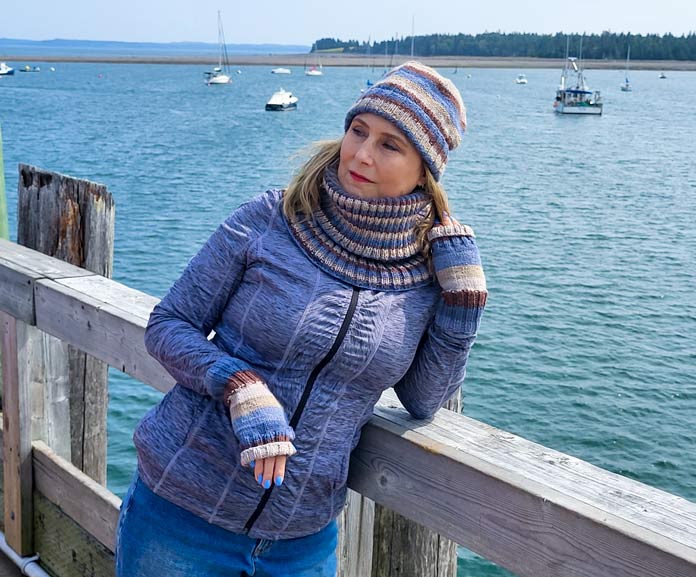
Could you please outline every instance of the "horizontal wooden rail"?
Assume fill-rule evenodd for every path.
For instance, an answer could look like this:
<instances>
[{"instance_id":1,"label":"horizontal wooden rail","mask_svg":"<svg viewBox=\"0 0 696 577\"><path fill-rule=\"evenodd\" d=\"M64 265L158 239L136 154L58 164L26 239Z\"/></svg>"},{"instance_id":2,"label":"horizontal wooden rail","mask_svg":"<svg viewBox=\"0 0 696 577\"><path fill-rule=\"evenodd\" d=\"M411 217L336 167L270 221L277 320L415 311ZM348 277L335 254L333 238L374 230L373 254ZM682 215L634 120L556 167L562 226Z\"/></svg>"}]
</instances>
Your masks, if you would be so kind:
<instances>
[{"instance_id":1,"label":"horizontal wooden rail","mask_svg":"<svg viewBox=\"0 0 696 577\"><path fill-rule=\"evenodd\" d=\"M36 441L32 444L34 475L34 487L106 547L109 551L114 551L115 535L121 501L118 497L95 481L69 462L59 456L41 441Z\"/></svg>"},{"instance_id":2,"label":"horizontal wooden rail","mask_svg":"<svg viewBox=\"0 0 696 577\"><path fill-rule=\"evenodd\" d=\"M145 350L143 342L144 331L149 314L158 299L101 276L0 238L0 309L82 350L164 393L175 384L172 378Z\"/></svg>"},{"instance_id":3,"label":"horizontal wooden rail","mask_svg":"<svg viewBox=\"0 0 696 577\"><path fill-rule=\"evenodd\" d=\"M349 485L358 492L450 538L524 577L554 576L573 577L696 577L696 504L455 413L441 411L429 422L411 419L390 390L382 398L351 460ZM145 353L142 336L147 319L156 299L115 282L85 272L0 239L0 309L29 322L164 392L173 385L171 377ZM33 447L37 488L53 500L60 500L73 518L86 525L103 544L112 543L116 503L99 494L81 502L95 510L94 516L81 511L80 501L67 497L69 489L49 489L47 485L73 483L74 490L83 493L98 490L75 473L37 442ZM103 522L112 528L98 528Z\"/></svg>"}]
</instances>

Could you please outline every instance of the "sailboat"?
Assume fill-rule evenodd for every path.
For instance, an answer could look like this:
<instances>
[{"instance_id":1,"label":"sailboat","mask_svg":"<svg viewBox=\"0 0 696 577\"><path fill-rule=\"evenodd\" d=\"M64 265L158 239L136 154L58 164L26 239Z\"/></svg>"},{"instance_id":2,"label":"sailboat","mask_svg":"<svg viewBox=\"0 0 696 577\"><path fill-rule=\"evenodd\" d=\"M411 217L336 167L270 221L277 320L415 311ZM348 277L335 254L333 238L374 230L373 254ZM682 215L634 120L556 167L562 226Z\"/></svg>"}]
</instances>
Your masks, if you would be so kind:
<instances>
[{"instance_id":1,"label":"sailboat","mask_svg":"<svg viewBox=\"0 0 696 577\"><path fill-rule=\"evenodd\" d=\"M305 75L310 76L323 76L323 67L319 58L317 55L317 65L313 65L308 69L305 70Z\"/></svg>"},{"instance_id":2,"label":"sailboat","mask_svg":"<svg viewBox=\"0 0 696 577\"><path fill-rule=\"evenodd\" d=\"M626 92L632 91L632 87L629 80L628 75L629 64L630 56L630 45L628 46L627 55L625 73L625 78L624 82L621 86L621 91Z\"/></svg>"},{"instance_id":3,"label":"sailboat","mask_svg":"<svg viewBox=\"0 0 696 577\"><path fill-rule=\"evenodd\" d=\"M227 84L231 83L231 78L229 74L229 66L223 27L220 10L218 13L218 39L219 51L218 66L213 68L213 70L205 72L206 80L207 85Z\"/></svg>"}]
</instances>

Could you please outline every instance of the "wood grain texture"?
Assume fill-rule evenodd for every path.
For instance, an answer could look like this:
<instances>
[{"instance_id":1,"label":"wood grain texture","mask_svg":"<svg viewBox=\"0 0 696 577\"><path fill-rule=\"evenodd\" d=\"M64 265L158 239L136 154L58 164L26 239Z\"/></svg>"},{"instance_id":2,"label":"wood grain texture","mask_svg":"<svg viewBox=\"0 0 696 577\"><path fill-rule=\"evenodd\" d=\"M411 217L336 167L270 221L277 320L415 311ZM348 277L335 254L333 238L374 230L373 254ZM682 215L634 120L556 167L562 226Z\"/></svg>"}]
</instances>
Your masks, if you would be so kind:
<instances>
[{"instance_id":1,"label":"wood grain texture","mask_svg":"<svg viewBox=\"0 0 696 577\"><path fill-rule=\"evenodd\" d=\"M31 438L31 416L29 400L29 392L25 382L19 379L17 339L17 320L5 313L0 311L0 327L2 340L3 362L2 368L4 388L3 427L3 457L4 521L6 542L21 556L33 553L33 533Z\"/></svg>"},{"instance_id":2,"label":"wood grain texture","mask_svg":"<svg viewBox=\"0 0 696 577\"><path fill-rule=\"evenodd\" d=\"M82 279L71 279L51 281L46 280L38 281L35 289L37 326L116 368L163 392L168 391L174 384L173 378L147 352L144 345L144 332L150 310L158 300L113 281L99 277L86 277Z\"/></svg>"},{"instance_id":3,"label":"wood grain texture","mask_svg":"<svg viewBox=\"0 0 696 577\"><path fill-rule=\"evenodd\" d=\"M121 500L115 495L64 459L60 457L43 442L37 440L33 445L34 482L35 488L110 551L114 551L115 533Z\"/></svg>"},{"instance_id":4,"label":"wood grain texture","mask_svg":"<svg viewBox=\"0 0 696 577\"><path fill-rule=\"evenodd\" d=\"M110 276L113 260L114 201L103 185L26 165L20 163L18 190L18 224L17 243L104 276Z\"/></svg>"},{"instance_id":5,"label":"wood grain texture","mask_svg":"<svg viewBox=\"0 0 696 577\"><path fill-rule=\"evenodd\" d=\"M114 556L112 552L76 523L57 506L39 492L34 492L36 550L40 558L40 564L48 573L57 577L114 577L115 571Z\"/></svg>"},{"instance_id":6,"label":"wood grain texture","mask_svg":"<svg viewBox=\"0 0 696 577\"><path fill-rule=\"evenodd\" d=\"M371 573L372 577L404 577L415 575L426 577L456 577L457 569L456 543L424 526L415 520L411 520L379 504L375 504L373 535L374 554ZM461 409L461 391L460 390L446 403L444 408L459 413ZM361 498L365 501L369 501L366 496Z\"/></svg>"},{"instance_id":7,"label":"wood grain texture","mask_svg":"<svg viewBox=\"0 0 696 577\"><path fill-rule=\"evenodd\" d=\"M18 321L17 326L18 347L22 352L19 359L19 379L29 392L31 419L31 440L44 439L58 454L69 460L71 455L70 442L70 411L69 400L70 386L67 359L68 346L35 327ZM45 385L50 381L50 386Z\"/></svg>"},{"instance_id":8,"label":"wood grain texture","mask_svg":"<svg viewBox=\"0 0 696 577\"><path fill-rule=\"evenodd\" d=\"M31 271L20 266L6 267L0 267L0 286L2 286L2 290L0 290L0 310L7 312L8 314L29 324L34 324L33 297L33 281L35 277L32 275Z\"/></svg>"},{"instance_id":9,"label":"wood grain texture","mask_svg":"<svg viewBox=\"0 0 696 577\"><path fill-rule=\"evenodd\" d=\"M113 198L103 185L20 164L19 169L19 188L18 243L100 275L111 276L113 267L114 211ZM68 445L68 454L74 464L101 483L106 483L106 438L105 440L108 369L105 364L94 359L87 359L83 351L66 349L63 345L50 338L37 340L47 351L43 356L49 359L60 354L65 355L66 379L72 390L53 392L49 389L63 381L63 375L44 372L44 389L47 397L59 396L67 398L69 410L68 418L60 428L66 433L60 447ZM71 439L71 431L82 435ZM59 428L49 423L47 428ZM53 418L47 412L46 418Z\"/></svg>"},{"instance_id":10,"label":"wood grain texture","mask_svg":"<svg viewBox=\"0 0 696 577\"><path fill-rule=\"evenodd\" d=\"M0 531L5 531L4 520L4 459L0 459ZM0 429L0 446L4 446L4 434L1 426ZM0 422L3 422L4 418L3 413L0 412Z\"/></svg>"},{"instance_id":11,"label":"wood grain texture","mask_svg":"<svg viewBox=\"0 0 696 577\"><path fill-rule=\"evenodd\" d=\"M351 460L350 487L398 512L440 532L469 549L513 571L521 577L544 575L596 577L694 577L696 573L696 504L610 472L449 411L440 411L430 423L409 418L391 391L386 393Z\"/></svg>"},{"instance_id":12,"label":"wood grain texture","mask_svg":"<svg viewBox=\"0 0 696 577\"><path fill-rule=\"evenodd\" d=\"M34 282L38 279L45 278L64 278L74 276L88 276L92 273L52 258L4 239L0 239L0 287L0 309L30 325L35 325L33 293Z\"/></svg>"},{"instance_id":13,"label":"wood grain texture","mask_svg":"<svg viewBox=\"0 0 696 577\"><path fill-rule=\"evenodd\" d=\"M354 492L349 490L346 505L338 520L339 528L339 541L337 549L338 565L337 577L365 577L371 574L373 546L374 502Z\"/></svg>"},{"instance_id":14,"label":"wood grain texture","mask_svg":"<svg viewBox=\"0 0 696 577\"><path fill-rule=\"evenodd\" d=\"M29 280L40 278L57 279L90 276L94 276L94 273L74 265L64 262L35 250L4 239L0 239L0 268L15 269L26 274Z\"/></svg>"}]
</instances>

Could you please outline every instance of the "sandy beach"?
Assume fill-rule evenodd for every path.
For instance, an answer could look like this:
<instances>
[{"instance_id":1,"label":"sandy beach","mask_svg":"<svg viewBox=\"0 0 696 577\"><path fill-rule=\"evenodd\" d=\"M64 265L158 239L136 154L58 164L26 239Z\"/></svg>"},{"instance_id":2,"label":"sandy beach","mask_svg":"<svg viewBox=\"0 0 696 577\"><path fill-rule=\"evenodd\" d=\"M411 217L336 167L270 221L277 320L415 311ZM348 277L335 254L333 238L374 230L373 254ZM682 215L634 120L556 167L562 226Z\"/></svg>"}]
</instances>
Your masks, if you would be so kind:
<instances>
[{"instance_id":1,"label":"sandy beach","mask_svg":"<svg viewBox=\"0 0 696 577\"><path fill-rule=\"evenodd\" d=\"M106 55L80 56L0 54L0 61L17 62L77 62L100 63L185 64L211 65L216 63L216 59L210 56L171 57L167 56L112 56ZM420 61L437 68L505 68L516 69L549 68L560 69L563 65L563 59L522 58L510 57L471 57L457 56L423 57L414 56ZM230 65L297 66L309 65L315 62L315 55L301 54L236 55L229 54ZM321 54L321 62L323 66L385 67L385 58L363 55ZM675 70L691 71L696 70L696 61L650 61L632 60L630 66L632 70ZM585 69L624 69L625 60L583 60ZM408 55L390 57L389 63L395 65L410 59Z\"/></svg>"}]
</instances>

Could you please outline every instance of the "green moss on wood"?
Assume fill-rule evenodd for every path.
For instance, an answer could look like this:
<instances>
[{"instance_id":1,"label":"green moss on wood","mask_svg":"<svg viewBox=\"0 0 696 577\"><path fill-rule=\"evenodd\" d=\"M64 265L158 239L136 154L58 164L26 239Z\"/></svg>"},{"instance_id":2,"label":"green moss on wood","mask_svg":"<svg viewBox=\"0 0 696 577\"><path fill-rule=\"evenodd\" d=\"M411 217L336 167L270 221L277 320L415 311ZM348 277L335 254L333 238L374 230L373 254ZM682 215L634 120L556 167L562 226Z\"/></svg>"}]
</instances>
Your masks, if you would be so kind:
<instances>
[{"instance_id":1,"label":"green moss on wood","mask_svg":"<svg viewBox=\"0 0 696 577\"><path fill-rule=\"evenodd\" d=\"M114 556L101 543L91 536L60 509L39 493L34 492L34 514L35 548L40 557L40 563L47 572L56 577L115 577Z\"/></svg>"}]
</instances>

